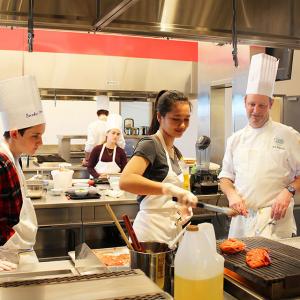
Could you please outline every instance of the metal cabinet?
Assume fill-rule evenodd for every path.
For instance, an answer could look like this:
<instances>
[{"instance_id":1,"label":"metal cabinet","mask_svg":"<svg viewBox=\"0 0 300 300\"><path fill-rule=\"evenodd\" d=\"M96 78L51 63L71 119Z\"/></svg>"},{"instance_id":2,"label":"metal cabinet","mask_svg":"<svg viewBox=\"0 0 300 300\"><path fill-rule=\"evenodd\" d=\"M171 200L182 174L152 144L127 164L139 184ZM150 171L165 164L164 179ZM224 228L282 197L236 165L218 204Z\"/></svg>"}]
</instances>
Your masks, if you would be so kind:
<instances>
[{"instance_id":1,"label":"metal cabinet","mask_svg":"<svg viewBox=\"0 0 300 300\"><path fill-rule=\"evenodd\" d=\"M104 205L99 205L91 207L83 207L82 210L83 229L82 227L83 240L92 248L99 248L121 246L125 245L125 244L112 220L106 209ZM122 214L127 214L132 221L135 217L139 209L138 202L133 204L120 204L116 205L110 204L114 212L122 225Z\"/></svg>"},{"instance_id":2,"label":"metal cabinet","mask_svg":"<svg viewBox=\"0 0 300 300\"><path fill-rule=\"evenodd\" d=\"M125 245L111 218L107 212L103 204L99 205L68 207L46 208L36 208L36 213L39 227L38 230L36 243L34 247L40 261L65 259L68 258L68 252L74 250L76 245L85 242L93 248L111 247ZM122 220L121 214L127 214L132 221L135 217L139 208L137 203L123 204L111 205L119 220Z\"/></svg>"}]
</instances>

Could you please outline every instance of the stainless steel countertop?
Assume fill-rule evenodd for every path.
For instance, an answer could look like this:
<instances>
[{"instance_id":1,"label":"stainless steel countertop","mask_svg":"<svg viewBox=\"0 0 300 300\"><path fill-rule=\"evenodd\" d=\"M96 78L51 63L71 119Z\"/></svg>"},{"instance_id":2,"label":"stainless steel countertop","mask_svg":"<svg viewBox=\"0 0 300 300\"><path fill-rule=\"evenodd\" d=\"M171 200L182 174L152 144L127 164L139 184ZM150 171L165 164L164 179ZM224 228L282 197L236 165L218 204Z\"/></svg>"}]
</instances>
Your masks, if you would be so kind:
<instances>
[{"instance_id":1,"label":"stainless steel countertop","mask_svg":"<svg viewBox=\"0 0 300 300\"><path fill-rule=\"evenodd\" d=\"M19 280L26 280L57 277L79 275L79 274L74 267L72 262L69 260L65 260L61 261L42 262L34 264L19 265L18 269L10 272L0 272L0 282L3 282ZM76 288L78 295L82 295L88 290L82 287L87 284L87 280L86 282L82 284L78 282L71 282L68 284L61 284L57 286L56 290L63 287ZM16 296L21 297L21 293L25 289L20 287L10 288L9 293L5 293L0 287L0 293L15 299ZM25 296L26 300L30 298L30 292L33 297L36 293L40 294L42 288L45 293L45 285L41 286L31 286L27 288L28 292ZM105 294L114 293L108 289L113 289L114 289L114 285L110 285L102 294L98 288L98 297L104 296ZM224 300L235 300L236 298L225 292L224 293ZM160 292L159 288L151 282L151 287L153 291ZM52 291L50 294L47 290L46 296L47 295L46 299L52 299ZM125 285L121 288L127 289L132 285L128 285L124 282ZM90 285L89 289L93 289L96 287L94 285ZM70 296L70 293L66 291L65 296ZM116 282L118 281L112 279L112 283ZM59 292L55 291L62 296L63 292L58 293ZM151 290L148 286L149 291ZM69 271L69 273L65 272Z\"/></svg>"},{"instance_id":2,"label":"stainless steel countertop","mask_svg":"<svg viewBox=\"0 0 300 300\"><path fill-rule=\"evenodd\" d=\"M16 270L10 271L0 272L0 282L3 282L19 280L25 280L46 278L57 277L61 277L79 275L73 264L70 260L62 260L60 261L40 262L32 264L19 264Z\"/></svg>"},{"instance_id":3,"label":"stainless steel countertop","mask_svg":"<svg viewBox=\"0 0 300 300\"><path fill-rule=\"evenodd\" d=\"M36 209L45 208L71 207L75 207L94 206L109 204L113 205L126 204L137 204L135 195L127 193L123 193L125 194L119 198L115 198L107 196L101 193L101 198L99 199L70 200L63 194L59 196L54 196L47 192L46 196L40 199L32 199L33 204Z\"/></svg>"},{"instance_id":4,"label":"stainless steel countertop","mask_svg":"<svg viewBox=\"0 0 300 300\"><path fill-rule=\"evenodd\" d=\"M111 197L103 194L105 193L100 191L101 197L100 199L71 200L70 200L63 194L59 196L53 196L48 190L46 194L42 199L32 199L33 204L35 208L41 208L74 207L95 206L109 204L113 205L126 204L137 204L136 195L130 193L124 192L124 195L118 198ZM209 203L224 196L221 194L213 194L209 195L204 195L199 197L199 201L204 201Z\"/></svg>"}]
</instances>

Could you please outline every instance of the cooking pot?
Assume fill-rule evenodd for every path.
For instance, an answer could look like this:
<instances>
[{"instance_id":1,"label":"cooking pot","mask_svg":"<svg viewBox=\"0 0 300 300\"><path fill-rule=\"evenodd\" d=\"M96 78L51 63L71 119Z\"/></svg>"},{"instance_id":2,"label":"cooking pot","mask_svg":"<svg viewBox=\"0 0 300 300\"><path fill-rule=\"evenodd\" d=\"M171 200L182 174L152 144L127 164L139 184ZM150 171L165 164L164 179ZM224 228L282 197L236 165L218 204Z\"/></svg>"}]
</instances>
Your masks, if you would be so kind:
<instances>
[{"instance_id":1,"label":"cooking pot","mask_svg":"<svg viewBox=\"0 0 300 300\"><path fill-rule=\"evenodd\" d=\"M130 254L131 269L140 269L161 288L167 292L171 293L171 281L172 275L173 261L175 250L169 249L167 244L163 243L155 242L140 242L146 251L147 252L140 252L133 250L129 250Z\"/></svg>"}]
</instances>

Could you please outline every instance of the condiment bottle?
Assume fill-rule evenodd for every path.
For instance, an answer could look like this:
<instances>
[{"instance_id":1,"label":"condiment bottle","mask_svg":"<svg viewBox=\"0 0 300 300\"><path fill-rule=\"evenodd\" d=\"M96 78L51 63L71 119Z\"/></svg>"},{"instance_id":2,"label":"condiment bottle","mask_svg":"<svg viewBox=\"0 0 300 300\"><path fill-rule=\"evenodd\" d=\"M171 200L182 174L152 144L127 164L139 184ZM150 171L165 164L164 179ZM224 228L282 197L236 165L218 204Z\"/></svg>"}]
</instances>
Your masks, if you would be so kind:
<instances>
[{"instance_id":1,"label":"condiment bottle","mask_svg":"<svg viewBox=\"0 0 300 300\"><path fill-rule=\"evenodd\" d=\"M174 267L175 265L174 300L199 300L197 299L206 300L216 300L223 299L223 284L224 258L216 252L216 243L214 231L212 224L205 223L197 225L189 225L176 253Z\"/></svg>"}]
</instances>

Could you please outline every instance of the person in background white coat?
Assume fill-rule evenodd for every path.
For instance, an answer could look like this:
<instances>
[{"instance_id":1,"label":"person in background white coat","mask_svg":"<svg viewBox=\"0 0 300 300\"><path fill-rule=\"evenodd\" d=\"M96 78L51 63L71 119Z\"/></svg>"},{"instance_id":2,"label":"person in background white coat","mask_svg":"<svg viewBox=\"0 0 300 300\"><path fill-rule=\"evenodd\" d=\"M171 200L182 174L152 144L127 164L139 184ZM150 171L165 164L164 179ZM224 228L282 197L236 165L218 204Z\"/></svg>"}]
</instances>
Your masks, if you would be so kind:
<instances>
[{"instance_id":1,"label":"person in background white coat","mask_svg":"<svg viewBox=\"0 0 300 300\"><path fill-rule=\"evenodd\" d=\"M219 175L221 188L227 197L231 208L236 209L239 215L232 218L228 237L245 237L260 236L275 239L292 237L296 232L296 226L293 213L294 201L293 197L300 188L300 134L291 127L272 121L269 115L273 102L272 98L278 65L277 58L264 54L257 54L252 57L249 73L247 89L244 102L249 123L246 127L233 134L228 140L221 173Z\"/></svg>"},{"instance_id":2,"label":"person in background white coat","mask_svg":"<svg viewBox=\"0 0 300 300\"><path fill-rule=\"evenodd\" d=\"M177 91L161 91L156 98L155 107L155 111L149 132L151 135L142 139L137 145L134 153L132 157L121 174L120 183L120 189L140 195L137 200L140 202L140 209L134 221L133 227L137 236L140 241L155 241L167 243L172 241L181 230L181 225L187 222L192 217L192 212L191 207L196 206L197 198L191 192L183 189L183 177L179 162L182 156L179 151L174 145L175 138L180 138L188 127L189 123L191 108L191 104L186 96ZM172 200L174 196L178 199L178 204Z\"/></svg>"},{"instance_id":3,"label":"person in background white coat","mask_svg":"<svg viewBox=\"0 0 300 300\"><path fill-rule=\"evenodd\" d=\"M106 125L107 117L109 114L109 97L104 95L96 96L97 113L98 119L89 124L88 128L87 139L85 146L85 157L82 163L83 166L88 166L89 157L94 147L104 143L106 138ZM124 149L125 143L124 137L121 130L121 134L118 142L118 146Z\"/></svg>"},{"instance_id":4,"label":"person in background white coat","mask_svg":"<svg viewBox=\"0 0 300 300\"><path fill-rule=\"evenodd\" d=\"M4 140L0 146L0 213L1 235L0 237L1 245L6 249L21 251L19 263L34 263L38 262L37 258L33 249L35 242L37 230L37 221L35 211L31 199L26 197L25 177L19 164L19 159L21 154L33 155L38 148L42 143L42 135L45 130L45 122L38 89L34 77L30 76L25 76L6 80L0 82L0 109L4 132ZM13 267L11 264L2 261L0 264L0 269L7 270Z\"/></svg>"}]
</instances>

